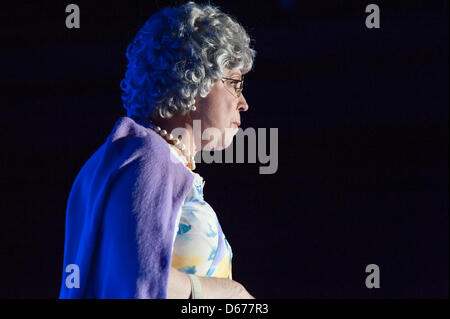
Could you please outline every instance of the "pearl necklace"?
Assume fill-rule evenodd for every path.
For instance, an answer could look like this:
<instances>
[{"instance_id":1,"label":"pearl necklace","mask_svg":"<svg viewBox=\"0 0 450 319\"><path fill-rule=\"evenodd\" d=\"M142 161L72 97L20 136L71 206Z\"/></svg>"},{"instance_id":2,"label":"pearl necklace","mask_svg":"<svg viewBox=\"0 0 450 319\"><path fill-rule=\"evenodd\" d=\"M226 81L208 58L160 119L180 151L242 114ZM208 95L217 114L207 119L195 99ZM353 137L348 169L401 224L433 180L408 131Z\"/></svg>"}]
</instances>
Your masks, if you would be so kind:
<instances>
[{"instance_id":1,"label":"pearl necklace","mask_svg":"<svg viewBox=\"0 0 450 319\"><path fill-rule=\"evenodd\" d=\"M181 143L181 141L170 133L168 135L168 132L160 127L153 124L155 123L151 122L150 121L149 128L151 129L157 133L162 137L170 144L178 148L182 153L184 155L187 162L185 165L191 170L195 170L195 165L194 156L191 155L189 150L184 143Z\"/></svg>"}]
</instances>

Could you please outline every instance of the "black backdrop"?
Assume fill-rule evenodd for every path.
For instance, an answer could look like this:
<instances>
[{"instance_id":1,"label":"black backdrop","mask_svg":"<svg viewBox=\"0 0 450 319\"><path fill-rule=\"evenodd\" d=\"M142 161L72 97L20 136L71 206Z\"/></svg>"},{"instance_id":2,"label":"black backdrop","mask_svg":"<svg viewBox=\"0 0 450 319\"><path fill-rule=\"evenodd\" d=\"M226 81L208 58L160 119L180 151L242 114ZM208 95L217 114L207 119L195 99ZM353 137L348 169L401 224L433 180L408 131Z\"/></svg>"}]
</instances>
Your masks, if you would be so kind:
<instances>
[{"instance_id":1,"label":"black backdrop","mask_svg":"<svg viewBox=\"0 0 450 319\"><path fill-rule=\"evenodd\" d=\"M198 171L205 179L205 199L214 207L233 250L233 279L243 283L256 298L363 298L448 297L448 5L448 1L376 1L381 11L381 29L366 29L365 24L367 1L297 1L293 0L248 2L230 1L211 1L247 27L257 53L254 70L246 77L245 95L250 107L242 116L242 128L279 128L278 171L272 175L259 175L258 164L198 164ZM121 104L119 83L125 72L125 50L136 32L154 11L168 5L179 5L182 1L136 1L76 1L19 1L13 6L1 6L1 34L3 46L1 50L1 86L4 90L0 121L6 147L1 156L2 175L0 296L6 298L54 298L58 296L62 273L65 207L72 182L82 165L104 141L118 118L124 114ZM81 12L81 29L66 29L65 6L70 3L79 4ZM380 267L380 289L367 289L365 267L373 262Z\"/></svg>"}]
</instances>

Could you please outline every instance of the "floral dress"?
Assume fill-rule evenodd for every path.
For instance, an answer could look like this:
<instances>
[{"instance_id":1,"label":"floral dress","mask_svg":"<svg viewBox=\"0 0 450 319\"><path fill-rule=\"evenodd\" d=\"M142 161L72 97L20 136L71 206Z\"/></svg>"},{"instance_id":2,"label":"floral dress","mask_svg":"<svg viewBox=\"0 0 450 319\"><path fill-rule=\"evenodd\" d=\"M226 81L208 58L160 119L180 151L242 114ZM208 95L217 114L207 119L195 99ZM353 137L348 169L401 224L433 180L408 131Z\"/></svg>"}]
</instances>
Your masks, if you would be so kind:
<instances>
[{"instance_id":1,"label":"floral dress","mask_svg":"<svg viewBox=\"0 0 450 319\"><path fill-rule=\"evenodd\" d=\"M222 230L217 217L213 209L203 198L203 190L205 182L199 174L189 170L194 176L192 187L181 207L178 213L175 230L172 260L172 266L177 269L188 274L193 274L201 276L215 277L232 279L231 261L232 257L232 250Z\"/></svg>"}]
</instances>

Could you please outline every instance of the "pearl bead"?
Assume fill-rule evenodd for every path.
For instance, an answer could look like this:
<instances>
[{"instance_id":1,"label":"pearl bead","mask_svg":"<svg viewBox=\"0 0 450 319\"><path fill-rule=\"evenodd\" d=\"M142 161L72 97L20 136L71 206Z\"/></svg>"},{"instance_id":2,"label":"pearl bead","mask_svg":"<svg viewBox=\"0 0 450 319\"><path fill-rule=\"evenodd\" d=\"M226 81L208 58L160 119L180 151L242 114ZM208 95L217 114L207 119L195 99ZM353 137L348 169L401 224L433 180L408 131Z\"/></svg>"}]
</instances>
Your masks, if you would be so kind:
<instances>
[{"instance_id":1,"label":"pearl bead","mask_svg":"<svg viewBox=\"0 0 450 319\"><path fill-rule=\"evenodd\" d=\"M178 137L174 137L173 135L169 133L165 130L158 126L155 126L151 124L148 127L156 132L168 142L169 142L178 148L182 153L185 157L186 162L187 162L186 166L192 170L196 169L195 168L195 163L193 155L192 157L190 151L186 146Z\"/></svg>"}]
</instances>

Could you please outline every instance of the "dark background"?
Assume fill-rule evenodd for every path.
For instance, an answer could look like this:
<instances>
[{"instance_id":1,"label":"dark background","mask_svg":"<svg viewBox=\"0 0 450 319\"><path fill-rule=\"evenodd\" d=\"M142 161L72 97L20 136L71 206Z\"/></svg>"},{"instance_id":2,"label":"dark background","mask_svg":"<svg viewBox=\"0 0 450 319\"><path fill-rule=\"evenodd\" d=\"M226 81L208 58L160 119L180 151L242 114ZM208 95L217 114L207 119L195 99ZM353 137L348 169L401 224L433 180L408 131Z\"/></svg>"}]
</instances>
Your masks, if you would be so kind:
<instances>
[{"instance_id":1,"label":"dark background","mask_svg":"<svg viewBox=\"0 0 450 319\"><path fill-rule=\"evenodd\" d=\"M215 210L233 250L233 279L243 283L256 298L448 298L449 277L448 162L448 1L297 1L293 0L248 2L227 0L212 2L245 26L257 52L254 69L246 78L244 93L250 107L242 116L242 128L279 128L279 166L275 175L259 175L258 168L261 164L198 164L197 170L205 179L205 198ZM62 277L65 207L72 182L85 161L105 140L117 119L125 114L121 104L119 83L125 72L125 50L137 31L152 14L166 5L180 5L184 1L76 1L18 1L13 7L1 5L1 86L3 90L0 122L6 148L1 154L2 176L0 298L57 298ZM65 5L77 3L81 11L81 29L66 29ZM379 4L381 12L381 29L367 29L365 7L371 3ZM372 263L378 264L381 272L380 289L367 289L365 267Z\"/></svg>"}]
</instances>

